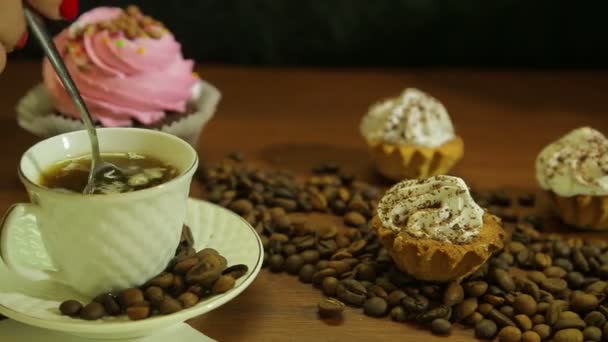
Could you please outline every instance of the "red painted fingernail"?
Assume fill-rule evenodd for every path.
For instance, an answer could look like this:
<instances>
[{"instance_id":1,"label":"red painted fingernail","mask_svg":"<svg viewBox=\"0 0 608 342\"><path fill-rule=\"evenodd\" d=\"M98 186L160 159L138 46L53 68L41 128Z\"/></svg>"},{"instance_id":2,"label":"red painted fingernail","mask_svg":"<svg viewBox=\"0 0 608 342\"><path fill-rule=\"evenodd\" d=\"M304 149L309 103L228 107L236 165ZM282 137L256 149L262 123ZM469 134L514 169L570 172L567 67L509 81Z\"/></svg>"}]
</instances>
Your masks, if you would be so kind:
<instances>
[{"instance_id":1,"label":"red painted fingernail","mask_svg":"<svg viewBox=\"0 0 608 342\"><path fill-rule=\"evenodd\" d=\"M29 32L26 30L18 41L15 46L16 49L20 49L24 48L28 40L29 36Z\"/></svg>"},{"instance_id":2,"label":"red painted fingernail","mask_svg":"<svg viewBox=\"0 0 608 342\"><path fill-rule=\"evenodd\" d=\"M79 10L79 0L63 0L63 1L60 6L60 13L63 18L67 20L73 20L78 16Z\"/></svg>"}]
</instances>

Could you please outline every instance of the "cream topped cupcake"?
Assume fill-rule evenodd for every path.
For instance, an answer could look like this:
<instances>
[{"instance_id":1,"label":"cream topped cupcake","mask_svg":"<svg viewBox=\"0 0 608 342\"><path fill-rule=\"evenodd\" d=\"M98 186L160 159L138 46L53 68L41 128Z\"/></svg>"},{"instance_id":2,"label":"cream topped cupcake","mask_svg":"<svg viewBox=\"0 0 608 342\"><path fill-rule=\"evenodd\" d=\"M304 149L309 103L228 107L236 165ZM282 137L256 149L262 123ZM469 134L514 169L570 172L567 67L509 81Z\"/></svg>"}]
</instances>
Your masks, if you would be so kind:
<instances>
[{"instance_id":1,"label":"cream topped cupcake","mask_svg":"<svg viewBox=\"0 0 608 342\"><path fill-rule=\"evenodd\" d=\"M162 130L180 136L195 145L203 124L211 117L220 98L219 92L211 85L201 80L194 71L194 61L184 58L180 44L169 30L160 22L143 14L135 5L125 9L110 7L99 7L85 13L75 22L55 37L54 41L94 119L100 127L138 127ZM21 126L40 136L48 136L82 128L79 112L48 61L43 62L43 84L36 88L22 100L18 108L18 120Z\"/></svg>"},{"instance_id":2,"label":"cream topped cupcake","mask_svg":"<svg viewBox=\"0 0 608 342\"><path fill-rule=\"evenodd\" d=\"M572 131L558 140L550 144L541 151L536 160L536 177L542 188L548 191L558 207L560 216L567 223L580 228L600 230L608 229L608 139L601 133L589 127L582 127Z\"/></svg>"},{"instance_id":3,"label":"cream topped cupcake","mask_svg":"<svg viewBox=\"0 0 608 342\"><path fill-rule=\"evenodd\" d=\"M503 247L504 232L498 218L485 212L473 199L465 182L460 178L449 176L435 176L424 180L408 180L400 182L387 191L378 204L377 213L372 222L383 243L400 269L421 280L438 281L449 281L462 278L475 271L496 251Z\"/></svg>"},{"instance_id":4,"label":"cream topped cupcake","mask_svg":"<svg viewBox=\"0 0 608 342\"><path fill-rule=\"evenodd\" d=\"M446 109L438 100L419 90L412 88L408 88L398 97L385 100L372 106L361 122L360 130L371 148L377 168L384 176L396 180L407 178L424 178L435 175L447 173L453 166L463 156L464 146L462 139L456 135L449 115Z\"/></svg>"}]
</instances>

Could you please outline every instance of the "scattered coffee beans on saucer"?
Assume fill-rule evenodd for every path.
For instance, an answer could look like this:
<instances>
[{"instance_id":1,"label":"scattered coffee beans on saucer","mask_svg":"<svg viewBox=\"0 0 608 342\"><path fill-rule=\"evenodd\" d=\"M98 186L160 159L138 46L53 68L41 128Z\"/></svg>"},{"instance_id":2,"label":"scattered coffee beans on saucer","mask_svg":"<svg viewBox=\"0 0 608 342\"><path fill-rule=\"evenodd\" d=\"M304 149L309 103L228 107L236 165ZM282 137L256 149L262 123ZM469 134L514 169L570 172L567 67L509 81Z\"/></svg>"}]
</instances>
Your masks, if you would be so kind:
<instances>
[{"instance_id":1,"label":"scattered coffee beans on saucer","mask_svg":"<svg viewBox=\"0 0 608 342\"><path fill-rule=\"evenodd\" d=\"M512 237L503 250L498 252L476 272L459 283L442 284L419 281L398 270L369 224L383 189L358 180L333 162L314 167L311 177L298 178L286 171L257 168L246 162L239 153L239 158L232 158L200 170L197 176L202 181L205 198L232 210L247 220L258 232L265 248L265 265L273 272L284 272L296 276L304 283L311 283L327 296L318 303L318 311L321 318L340 317L345 305L361 308L365 314L374 317L389 317L396 322L413 321L440 335L450 334L453 322L473 329L478 338L508 341L599 341L608 337L608 243L539 232L551 222L542 218L536 194L498 191L484 193L474 192L474 197L479 204L501 217ZM342 225L320 224L307 218L312 211L344 218Z\"/></svg>"},{"instance_id":2,"label":"scattered coffee beans on saucer","mask_svg":"<svg viewBox=\"0 0 608 342\"><path fill-rule=\"evenodd\" d=\"M176 257L172 261L166 271L158 275L139 288L130 288L117 293L105 293L98 296L90 303L86 305L74 300L67 300L60 304L59 310L62 314L87 320L94 320L107 316L116 316L125 314L132 320L141 320L151 316L171 314L193 306L211 296L227 292L234 287L236 279L245 275L248 271L248 266L241 264L233 265L227 268L227 260L214 249L208 248L195 252L193 248L193 241L191 233L188 227L184 226L181 240L176 252Z\"/></svg>"}]
</instances>

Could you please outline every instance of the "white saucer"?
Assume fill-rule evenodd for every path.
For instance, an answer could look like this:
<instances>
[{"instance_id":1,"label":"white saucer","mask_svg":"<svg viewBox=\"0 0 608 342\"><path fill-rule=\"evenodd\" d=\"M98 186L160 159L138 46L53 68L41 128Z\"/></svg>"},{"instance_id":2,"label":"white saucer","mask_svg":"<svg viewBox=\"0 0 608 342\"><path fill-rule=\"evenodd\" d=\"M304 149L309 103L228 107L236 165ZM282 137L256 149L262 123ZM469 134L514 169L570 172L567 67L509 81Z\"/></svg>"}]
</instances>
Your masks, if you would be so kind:
<instances>
[{"instance_id":1,"label":"white saucer","mask_svg":"<svg viewBox=\"0 0 608 342\"><path fill-rule=\"evenodd\" d=\"M211 246L227 258L229 265L244 264L249 267L249 273L237 280L235 288L226 293L208 298L195 306L167 316L157 316L139 321L131 321L125 316L107 318L95 321L80 320L60 315L58 307L61 302L67 299L74 298L86 301L70 289L52 282L37 283L20 277L10 271L4 263L0 261L0 314L29 325L91 338L116 339L145 336L213 310L236 297L251 284L261 269L263 256L262 243L254 229L241 217L223 208L207 202L189 199L186 223L191 229L196 250ZM10 243L22 243L32 238L32 230L27 228L36 224L34 216L24 215L16 219L17 229L11 229ZM44 252L33 249L21 249L18 257L26 257L25 263L43 265Z\"/></svg>"}]
</instances>

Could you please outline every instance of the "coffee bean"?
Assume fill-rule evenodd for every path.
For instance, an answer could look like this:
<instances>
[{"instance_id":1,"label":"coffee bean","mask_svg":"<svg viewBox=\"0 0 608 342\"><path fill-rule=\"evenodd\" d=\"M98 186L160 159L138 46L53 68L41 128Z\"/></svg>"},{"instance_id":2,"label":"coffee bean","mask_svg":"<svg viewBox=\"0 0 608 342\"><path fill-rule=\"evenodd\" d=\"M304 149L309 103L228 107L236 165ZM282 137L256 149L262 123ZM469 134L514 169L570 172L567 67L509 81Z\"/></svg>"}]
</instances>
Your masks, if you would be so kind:
<instances>
[{"instance_id":1,"label":"coffee bean","mask_svg":"<svg viewBox=\"0 0 608 342\"><path fill-rule=\"evenodd\" d=\"M502 328L498 334L498 340L501 342L519 342L521 339L522 334L520 330L520 329L517 328L513 326L507 326Z\"/></svg>"},{"instance_id":2,"label":"coffee bean","mask_svg":"<svg viewBox=\"0 0 608 342\"><path fill-rule=\"evenodd\" d=\"M518 202L520 206L529 207L530 207L534 206L535 202L535 198L534 194L523 194L518 197Z\"/></svg>"},{"instance_id":3,"label":"coffee bean","mask_svg":"<svg viewBox=\"0 0 608 342\"><path fill-rule=\"evenodd\" d=\"M463 286L465 292L467 296L474 297L479 297L483 295L484 295L488 288L488 286L487 282L483 281L469 281L471 282L464 283Z\"/></svg>"},{"instance_id":4,"label":"coffee bean","mask_svg":"<svg viewBox=\"0 0 608 342\"><path fill-rule=\"evenodd\" d=\"M584 320L587 325L589 326L593 326L602 327L606 322L606 318L603 314L598 311L592 311L586 315Z\"/></svg>"},{"instance_id":5,"label":"coffee bean","mask_svg":"<svg viewBox=\"0 0 608 342\"><path fill-rule=\"evenodd\" d=\"M540 300L541 294L540 289L537 284L533 282L528 280L525 280L520 283L520 290L524 293L530 296L536 301Z\"/></svg>"},{"instance_id":6,"label":"coffee bean","mask_svg":"<svg viewBox=\"0 0 608 342\"><path fill-rule=\"evenodd\" d=\"M136 303L143 302L144 300L144 295L141 289L135 288L130 288L121 292L118 297L118 301L122 308L126 308Z\"/></svg>"},{"instance_id":7,"label":"coffee bean","mask_svg":"<svg viewBox=\"0 0 608 342\"><path fill-rule=\"evenodd\" d=\"M532 281L537 284L539 284L547 279L547 277L543 272L537 271L529 271L526 275L528 279Z\"/></svg>"},{"instance_id":8,"label":"coffee bean","mask_svg":"<svg viewBox=\"0 0 608 342\"><path fill-rule=\"evenodd\" d=\"M96 301L103 305L105 310L108 315L112 316L116 316L121 314L121 309L116 299L113 295L109 294L105 294L96 298Z\"/></svg>"},{"instance_id":9,"label":"coffee bean","mask_svg":"<svg viewBox=\"0 0 608 342\"><path fill-rule=\"evenodd\" d=\"M527 331L522 334L522 342L540 342L541 340L541 338L539 334L533 331Z\"/></svg>"},{"instance_id":10,"label":"coffee bean","mask_svg":"<svg viewBox=\"0 0 608 342\"><path fill-rule=\"evenodd\" d=\"M388 304L390 307L394 307L401 304L402 299L406 296L405 292L401 290L393 290L395 291L391 291L387 299Z\"/></svg>"},{"instance_id":11,"label":"coffee bean","mask_svg":"<svg viewBox=\"0 0 608 342\"><path fill-rule=\"evenodd\" d=\"M568 272L570 272L574 271L574 267L570 260L562 258L558 258L554 260L553 265L561 267Z\"/></svg>"},{"instance_id":12,"label":"coffee bean","mask_svg":"<svg viewBox=\"0 0 608 342\"><path fill-rule=\"evenodd\" d=\"M547 310L549 306L549 303L545 302L539 302L537 305L537 312L542 314L546 313Z\"/></svg>"},{"instance_id":13,"label":"coffee bean","mask_svg":"<svg viewBox=\"0 0 608 342\"><path fill-rule=\"evenodd\" d=\"M365 217L361 214L358 212L353 211L346 213L344 216L344 223L349 226L358 227L363 226L367 221Z\"/></svg>"},{"instance_id":14,"label":"coffee bean","mask_svg":"<svg viewBox=\"0 0 608 342\"><path fill-rule=\"evenodd\" d=\"M228 275L235 279L238 279L247 274L248 270L248 266L243 264L236 264L225 269L222 273L222 275Z\"/></svg>"},{"instance_id":15,"label":"coffee bean","mask_svg":"<svg viewBox=\"0 0 608 342\"><path fill-rule=\"evenodd\" d=\"M316 265L316 269L318 270L322 270L323 269L328 268L329 261L327 260L319 260Z\"/></svg>"},{"instance_id":16,"label":"coffee bean","mask_svg":"<svg viewBox=\"0 0 608 342\"><path fill-rule=\"evenodd\" d=\"M363 305L364 313L369 316L376 317L381 317L385 315L387 311L388 307L387 301L379 297L372 297L367 299Z\"/></svg>"},{"instance_id":17,"label":"coffee bean","mask_svg":"<svg viewBox=\"0 0 608 342\"><path fill-rule=\"evenodd\" d=\"M560 319L580 319L581 317L576 313L572 311L563 311L560 315Z\"/></svg>"},{"instance_id":18,"label":"coffee bean","mask_svg":"<svg viewBox=\"0 0 608 342\"><path fill-rule=\"evenodd\" d=\"M398 322L403 322L407 320L408 318L408 314L407 316L406 312L402 306L396 306L391 309L390 314L391 319Z\"/></svg>"},{"instance_id":19,"label":"coffee bean","mask_svg":"<svg viewBox=\"0 0 608 342\"><path fill-rule=\"evenodd\" d=\"M418 294L414 294L410 295L407 295L403 298L401 303L406 311L414 313L420 313L428 309L430 303L428 299L422 295Z\"/></svg>"},{"instance_id":20,"label":"coffee bean","mask_svg":"<svg viewBox=\"0 0 608 342\"><path fill-rule=\"evenodd\" d=\"M494 309L493 309L485 316L493 321L498 324L497 325L501 327L508 326L515 326L515 323L507 316L498 310Z\"/></svg>"},{"instance_id":21,"label":"coffee bean","mask_svg":"<svg viewBox=\"0 0 608 342\"><path fill-rule=\"evenodd\" d=\"M298 204L295 200L291 199L281 198L275 198L271 201L273 205L280 207L289 212L291 212L297 209L298 205Z\"/></svg>"},{"instance_id":22,"label":"coffee bean","mask_svg":"<svg viewBox=\"0 0 608 342\"><path fill-rule=\"evenodd\" d=\"M245 199L242 199L231 202L230 209L237 213L241 215L245 215L247 214L253 210L253 204L249 201Z\"/></svg>"},{"instance_id":23,"label":"coffee bean","mask_svg":"<svg viewBox=\"0 0 608 342\"><path fill-rule=\"evenodd\" d=\"M363 263L356 266L354 271L356 279L360 280L375 281L376 277L376 272L373 266L367 263Z\"/></svg>"},{"instance_id":24,"label":"coffee bean","mask_svg":"<svg viewBox=\"0 0 608 342\"><path fill-rule=\"evenodd\" d=\"M296 246L291 243L285 243L287 244L283 244L281 251L284 256L287 257L288 257L297 253L298 251Z\"/></svg>"},{"instance_id":25,"label":"coffee bean","mask_svg":"<svg viewBox=\"0 0 608 342\"><path fill-rule=\"evenodd\" d=\"M532 321L529 316L522 314L518 314L513 317L513 320L518 328L522 331L526 331L531 330L533 325Z\"/></svg>"},{"instance_id":26,"label":"coffee bean","mask_svg":"<svg viewBox=\"0 0 608 342\"><path fill-rule=\"evenodd\" d=\"M482 303L478 305L478 307L477 311L481 313L481 314L485 316L489 314L490 311L494 309L494 308L491 304L487 303Z\"/></svg>"},{"instance_id":27,"label":"coffee bean","mask_svg":"<svg viewBox=\"0 0 608 342\"><path fill-rule=\"evenodd\" d=\"M583 334L580 330L576 329L565 329L556 332L553 338L553 342L583 342Z\"/></svg>"},{"instance_id":28,"label":"coffee bean","mask_svg":"<svg viewBox=\"0 0 608 342\"><path fill-rule=\"evenodd\" d=\"M338 274L341 274L350 271L350 267L349 264L343 261L337 260L332 260L328 262L328 267L331 268L335 269Z\"/></svg>"},{"instance_id":29,"label":"coffee bean","mask_svg":"<svg viewBox=\"0 0 608 342\"><path fill-rule=\"evenodd\" d=\"M495 269L493 275L494 281L504 290L508 292L511 292L515 290L515 284L512 278L507 271L506 271L502 269Z\"/></svg>"},{"instance_id":30,"label":"coffee bean","mask_svg":"<svg viewBox=\"0 0 608 342\"><path fill-rule=\"evenodd\" d=\"M457 282L451 282L446 289L444 295L443 300L443 304L447 306L452 306L456 304L461 303L464 299L464 290L462 286Z\"/></svg>"},{"instance_id":31,"label":"coffee bean","mask_svg":"<svg viewBox=\"0 0 608 342\"><path fill-rule=\"evenodd\" d=\"M513 305L516 312L529 316L532 316L537 310L537 304L534 298L527 294L519 294L515 299L515 301Z\"/></svg>"},{"instance_id":32,"label":"coffee bean","mask_svg":"<svg viewBox=\"0 0 608 342\"><path fill-rule=\"evenodd\" d=\"M170 288L170 292L176 295L177 295L185 291L186 285L183 276L175 274L174 276L173 283Z\"/></svg>"},{"instance_id":33,"label":"coffee bean","mask_svg":"<svg viewBox=\"0 0 608 342\"><path fill-rule=\"evenodd\" d=\"M337 244L336 244L335 240L320 240L316 242L316 247L322 257L328 258L329 257L336 252L337 248Z\"/></svg>"},{"instance_id":34,"label":"coffee bean","mask_svg":"<svg viewBox=\"0 0 608 342\"><path fill-rule=\"evenodd\" d=\"M500 307L499 311L508 317L513 317L515 314L513 307L508 305L503 305L505 306Z\"/></svg>"},{"instance_id":35,"label":"coffee bean","mask_svg":"<svg viewBox=\"0 0 608 342\"><path fill-rule=\"evenodd\" d=\"M579 292L574 292L571 298L570 303L572 309L576 312L585 313L594 310L598 306L599 302L597 297L591 294Z\"/></svg>"},{"instance_id":36,"label":"coffee bean","mask_svg":"<svg viewBox=\"0 0 608 342\"><path fill-rule=\"evenodd\" d=\"M334 317L340 315L343 311L345 307L344 303L334 298L324 298L318 302L318 312L321 317Z\"/></svg>"},{"instance_id":37,"label":"coffee bean","mask_svg":"<svg viewBox=\"0 0 608 342\"><path fill-rule=\"evenodd\" d=\"M552 331L551 327L549 325L545 324L538 324L533 327L532 331L536 332L539 336L540 336L541 340L545 340L551 337Z\"/></svg>"},{"instance_id":38,"label":"coffee bean","mask_svg":"<svg viewBox=\"0 0 608 342\"><path fill-rule=\"evenodd\" d=\"M324 278L329 277L335 277L339 276L335 269L331 268L325 268L314 273L313 277L312 278L312 283L316 285L321 285Z\"/></svg>"},{"instance_id":39,"label":"coffee bean","mask_svg":"<svg viewBox=\"0 0 608 342\"><path fill-rule=\"evenodd\" d=\"M492 305L497 307L503 305L505 302L505 298L503 297L488 294L483 297L486 302Z\"/></svg>"},{"instance_id":40,"label":"coffee bean","mask_svg":"<svg viewBox=\"0 0 608 342\"><path fill-rule=\"evenodd\" d=\"M337 298L347 304L355 306L362 306L366 299L367 291L365 287L359 282L353 279L345 279L339 283L336 292Z\"/></svg>"},{"instance_id":41,"label":"coffee bean","mask_svg":"<svg viewBox=\"0 0 608 342\"><path fill-rule=\"evenodd\" d=\"M584 341L594 341L598 342L602 340L602 330L599 328L595 326L589 326L584 329L583 332Z\"/></svg>"},{"instance_id":42,"label":"coffee bean","mask_svg":"<svg viewBox=\"0 0 608 342\"><path fill-rule=\"evenodd\" d=\"M348 248L348 252L352 254L353 255L357 255L361 253L363 251L367 244L367 241L362 239L352 242L351 244Z\"/></svg>"},{"instance_id":43,"label":"coffee bean","mask_svg":"<svg viewBox=\"0 0 608 342\"><path fill-rule=\"evenodd\" d=\"M320 257L320 253L316 250L307 250L300 253L300 254L305 264L314 264L318 261Z\"/></svg>"},{"instance_id":44,"label":"coffee bean","mask_svg":"<svg viewBox=\"0 0 608 342\"><path fill-rule=\"evenodd\" d=\"M82 308L79 313L79 317L85 320L96 320L101 318L106 315L106 312L103 305L97 302L91 302Z\"/></svg>"},{"instance_id":45,"label":"coffee bean","mask_svg":"<svg viewBox=\"0 0 608 342\"><path fill-rule=\"evenodd\" d=\"M543 271L544 273L547 277L560 278L564 278L567 274L568 272L562 268L558 266L552 266L547 268Z\"/></svg>"},{"instance_id":46,"label":"coffee bean","mask_svg":"<svg viewBox=\"0 0 608 342\"><path fill-rule=\"evenodd\" d=\"M233 288L235 284L235 280L233 277L225 275L221 275L213 285L212 289L212 293L215 294L219 294L227 292Z\"/></svg>"},{"instance_id":47,"label":"coffee bean","mask_svg":"<svg viewBox=\"0 0 608 342\"><path fill-rule=\"evenodd\" d=\"M575 268L579 271L583 273L587 273L591 270L589 264L580 249L576 248L576 249L572 250L572 262Z\"/></svg>"},{"instance_id":48,"label":"coffee bean","mask_svg":"<svg viewBox=\"0 0 608 342\"><path fill-rule=\"evenodd\" d=\"M82 309L83 307L81 303L75 300L67 300L63 302L60 304L59 309L62 315L77 317Z\"/></svg>"},{"instance_id":49,"label":"coffee bean","mask_svg":"<svg viewBox=\"0 0 608 342\"><path fill-rule=\"evenodd\" d=\"M185 280L188 284L197 284L208 288L212 286L214 282L218 279L225 268L227 263L225 258L212 252L199 256L201 262L197 265L190 269L186 275ZM271 255L269 262L269 264L272 258Z\"/></svg>"},{"instance_id":50,"label":"coffee bean","mask_svg":"<svg viewBox=\"0 0 608 342\"><path fill-rule=\"evenodd\" d=\"M155 286L151 286L145 290L145 297L152 305L157 306L163 301L165 295L163 290L159 287Z\"/></svg>"},{"instance_id":51,"label":"coffee bean","mask_svg":"<svg viewBox=\"0 0 608 342\"><path fill-rule=\"evenodd\" d=\"M185 274L193 267L199 263L199 261L198 257L194 256L193 256L182 260L176 263L173 268L173 272L180 274Z\"/></svg>"},{"instance_id":52,"label":"coffee bean","mask_svg":"<svg viewBox=\"0 0 608 342\"><path fill-rule=\"evenodd\" d=\"M437 307L421 313L416 316L416 321L421 324L430 324L433 320L441 318L445 319L449 319L451 315L451 308L446 306L442 305Z\"/></svg>"},{"instance_id":53,"label":"coffee bean","mask_svg":"<svg viewBox=\"0 0 608 342\"><path fill-rule=\"evenodd\" d=\"M305 263L304 259L298 254L293 254L295 255L290 255L285 261L284 266L287 273L294 275L299 273L300 269L302 268Z\"/></svg>"},{"instance_id":54,"label":"coffee bean","mask_svg":"<svg viewBox=\"0 0 608 342\"><path fill-rule=\"evenodd\" d=\"M182 310L182 304L177 300L169 296L165 296L159 307L159 312L164 315L171 314L179 311Z\"/></svg>"},{"instance_id":55,"label":"coffee bean","mask_svg":"<svg viewBox=\"0 0 608 342\"><path fill-rule=\"evenodd\" d=\"M199 297L195 294L190 292L185 292L183 293L177 297L177 299L181 304L184 309L189 308L196 305L199 301Z\"/></svg>"},{"instance_id":56,"label":"coffee bean","mask_svg":"<svg viewBox=\"0 0 608 342\"><path fill-rule=\"evenodd\" d=\"M173 274L171 273L162 273L150 281L149 280L149 285L153 286L157 286L165 289L170 287L173 283Z\"/></svg>"},{"instance_id":57,"label":"coffee bean","mask_svg":"<svg viewBox=\"0 0 608 342\"><path fill-rule=\"evenodd\" d=\"M564 290L567 288L567 283L565 280L557 278L548 278L543 281L540 284L541 287L546 290L553 294Z\"/></svg>"},{"instance_id":58,"label":"coffee bean","mask_svg":"<svg viewBox=\"0 0 608 342\"><path fill-rule=\"evenodd\" d=\"M600 296L604 294L607 289L607 283L603 281L596 281L590 284L591 285L586 286L584 292L595 296Z\"/></svg>"},{"instance_id":59,"label":"coffee bean","mask_svg":"<svg viewBox=\"0 0 608 342\"><path fill-rule=\"evenodd\" d=\"M269 265L270 271L275 273L279 273L283 271L284 262L285 260L283 256L279 254L273 254L275 255L271 255L269 261Z\"/></svg>"},{"instance_id":60,"label":"coffee bean","mask_svg":"<svg viewBox=\"0 0 608 342\"><path fill-rule=\"evenodd\" d=\"M581 273L577 272L571 272L567 274L566 279L568 283L568 284L571 288L576 289L581 288L585 280L583 275Z\"/></svg>"},{"instance_id":61,"label":"coffee bean","mask_svg":"<svg viewBox=\"0 0 608 342\"><path fill-rule=\"evenodd\" d=\"M456 305L455 305L453 309L456 322L457 321L461 321L465 319L471 315L476 311L478 307L478 303L477 298L473 297L472 298L468 298Z\"/></svg>"},{"instance_id":62,"label":"coffee bean","mask_svg":"<svg viewBox=\"0 0 608 342\"><path fill-rule=\"evenodd\" d=\"M552 259L548 254L542 253L536 253L534 256L534 264L537 268L541 269L545 269L551 266L552 264Z\"/></svg>"},{"instance_id":63,"label":"coffee bean","mask_svg":"<svg viewBox=\"0 0 608 342\"><path fill-rule=\"evenodd\" d=\"M545 322L550 325L554 325L556 323L567 304L562 301L555 301L551 303L547 309L545 316Z\"/></svg>"},{"instance_id":64,"label":"coffee bean","mask_svg":"<svg viewBox=\"0 0 608 342\"><path fill-rule=\"evenodd\" d=\"M431 330L433 334L438 335L449 335L451 331L451 324L448 320L439 318L441 319L436 319L431 322Z\"/></svg>"},{"instance_id":65,"label":"coffee bean","mask_svg":"<svg viewBox=\"0 0 608 342\"><path fill-rule=\"evenodd\" d=\"M560 317L557 321L553 326L554 329L557 330L567 329L571 328L580 329L584 328L586 326L585 322L581 319L577 317Z\"/></svg>"},{"instance_id":66,"label":"coffee bean","mask_svg":"<svg viewBox=\"0 0 608 342\"><path fill-rule=\"evenodd\" d=\"M312 279L315 272L317 271L315 266L310 264L305 264L300 270L298 277L301 282L306 283L312 283Z\"/></svg>"},{"instance_id":67,"label":"coffee bean","mask_svg":"<svg viewBox=\"0 0 608 342\"><path fill-rule=\"evenodd\" d=\"M475 336L478 338L483 339L487 339L489 340L494 338L496 334L497 330L497 326L493 321L486 319L484 319L480 321L475 325Z\"/></svg>"},{"instance_id":68,"label":"coffee bean","mask_svg":"<svg viewBox=\"0 0 608 342\"><path fill-rule=\"evenodd\" d=\"M336 295L337 287L339 283L338 279L334 277L327 277L323 279L322 284L321 286L324 294L329 297L335 297Z\"/></svg>"},{"instance_id":69,"label":"coffee bean","mask_svg":"<svg viewBox=\"0 0 608 342\"><path fill-rule=\"evenodd\" d=\"M132 306L126 309L126 313L130 320L141 320L146 318L150 316L151 312L151 310L149 306L145 305L135 305L137 306Z\"/></svg>"}]
</instances>

